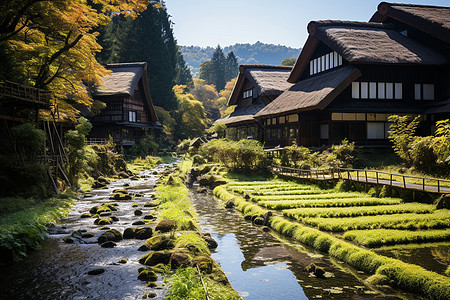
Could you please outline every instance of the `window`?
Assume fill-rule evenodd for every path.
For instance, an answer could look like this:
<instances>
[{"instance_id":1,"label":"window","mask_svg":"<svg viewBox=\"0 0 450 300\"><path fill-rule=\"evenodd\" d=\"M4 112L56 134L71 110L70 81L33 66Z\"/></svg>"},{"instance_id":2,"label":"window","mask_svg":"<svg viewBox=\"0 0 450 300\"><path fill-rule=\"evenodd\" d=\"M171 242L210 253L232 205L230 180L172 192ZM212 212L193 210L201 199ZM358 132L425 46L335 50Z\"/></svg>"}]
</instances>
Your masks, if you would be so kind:
<instances>
[{"instance_id":1,"label":"window","mask_svg":"<svg viewBox=\"0 0 450 300\"><path fill-rule=\"evenodd\" d=\"M329 128L328 124L321 124L320 127L320 135L321 139L328 139L329 137Z\"/></svg>"},{"instance_id":2,"label":"window","mask_svg":"<svg viewBox=\"0 0 450 300\"><path fill-rule=\"evenodd\" d=\"M378 85L378 99L385 99L385 83L381 82L379 82Z\"/></svg>"},{"instance_id":3,"label":"window","mask_svg":"<svg viewBox=\"0 0 450 300\"><path fill-rule=\"evenodd\" d=\"M386 83L386 99L393 99L393 83Z\"/></svg>"},{"instance_id":4,"label":"window","mask_svg":"<svg viewBox=\"0 0 450 300\"><path fill-rule=\"evenodd\" d=\"M368 82L362 82L360 83L361 89L361 99L367 99L368 97Z\"/></svg>"},{"instance_id":5,"label":"window","mask_svg":"<svg viewBox=\"0 0 450 300\"><path fill-rule=\"evenodd\" d=\"M373 122L368 122L367 125L367 139L384 139L385 137L385 129L384 124L386 124L381 122L377 123Z\"/></svg>"},{"instance_id":6,"label":"window","mask_svg":"<svg viewBox=\"0 0 450 300\"><path fill-rule=\"evenodd\" d=\"M358 99L360 98L359 87L360 86L359 82L352 82L352 98L354 99Z\"/></svg>"},{"instance_id":7,"label":"window","mask_svg":"<svg viewBox=\"0 0 450 300\"><path fill-rule=\"evenodd\" d=\"M243 92L243 99L249 98L252 97L253 93L252 89L248 90L247 90Z\"/></svg>"},{"instance_id":8,"label":"window","mask_svg":"<svg viewBox=\"0 0 450 300\"><path fill-rule=\"evenodd\" d=\"M129 111L129 121L132 122L136 122L136 112L134 111Z\"/></svg>"},{"instance_id":9,"label":"window","mask_svg":"<svg viewBox=\"0 0 450 300\"><path fill-rule=\"evenodd\" d=\"M395 99L402 99L402 83L395 83Z\"/></svg>"},{"instance_id":10,"label":"window","mask_svg":"<svg viewBox=\"0 0 450 300\"><path fill-rule=\"evenodd\" d=\"M310 75L313 75L342 65L342 57L335 52L331 52L314 59L310 61Z\"/></svg>"},{"instance_id":11,"label":"window","mask_svg":"<svg viewBox=\"0 0 450 300\"><path fill-rule=\"evenodd\" d=\"M369 98L372 99L377 99L377 83L375 82L370 82L369 85Z\"/></svg>"},{"instance_id":12,"label":"window","mask_svg":"<svg viewBox=\"0 0 450 300\"><path fill-rule=\"evenodd\" d=\"M414 87L415 100L434 100L434 84L415 84Z\"/></svg>"}]
</instances>

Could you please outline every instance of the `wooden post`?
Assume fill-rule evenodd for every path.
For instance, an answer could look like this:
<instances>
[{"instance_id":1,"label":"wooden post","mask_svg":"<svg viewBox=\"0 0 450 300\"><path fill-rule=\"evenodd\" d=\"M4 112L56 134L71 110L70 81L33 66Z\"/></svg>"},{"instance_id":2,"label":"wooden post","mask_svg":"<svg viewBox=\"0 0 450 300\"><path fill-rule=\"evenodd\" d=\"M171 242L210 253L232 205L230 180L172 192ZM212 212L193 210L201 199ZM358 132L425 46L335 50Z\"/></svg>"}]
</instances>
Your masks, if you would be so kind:
<instances>
[{"instance_id":1,"label":"wooden post","mask_svg":"<svg viewBox=\"0 0 450 300\"><path fill-rule=\"evenodd\" d=\"M403 176L403 180L404 188L406 188L406 185L405 176Z\"/></svg>"},{"instance_id":2,"label":"wooden post","mask_svg":"<svg viewBox=\"0 0 450 300\"><path fill-rule=\"evenodd\" d=\"M376 178L377 184L379 184L379 180L378 173L376 170Z\"/></svg>"},{"instance_id":3,"label":"wooden post","mask_svg":"<svg viewBox=\"0 0 450 300\"><path fill-rule=\"evenodd\" d=\"M425 178L423 178L423 191L425 191Z\"/></svg>"},{"instance_id":4,"label":"wooden post","mask_svg":"<svg viewBox=\"0 0 450 300\"><path fill-rule=\"evenodd\" d=\"M366 184L368 181L367 170L365 170Z\"/></svg>"},{"instance_id":5,"label":"wooden post","mask_svg":"<svg viewBox=\"0 0 450 300\"><path fill-rule=\"evenodd\" d=\"M438 192L440 192L440 182L439 178L437 182Z\"/></svg>"},{"instance_id":6,"label":"wooden post","mask_svg":"<svg viewBox=\"0 0 450 300\"><path fill-rule=\"evenodd\" d=\"M390 186L392 186L392 172L390 175Z\"/></svg>"}]
</instances>

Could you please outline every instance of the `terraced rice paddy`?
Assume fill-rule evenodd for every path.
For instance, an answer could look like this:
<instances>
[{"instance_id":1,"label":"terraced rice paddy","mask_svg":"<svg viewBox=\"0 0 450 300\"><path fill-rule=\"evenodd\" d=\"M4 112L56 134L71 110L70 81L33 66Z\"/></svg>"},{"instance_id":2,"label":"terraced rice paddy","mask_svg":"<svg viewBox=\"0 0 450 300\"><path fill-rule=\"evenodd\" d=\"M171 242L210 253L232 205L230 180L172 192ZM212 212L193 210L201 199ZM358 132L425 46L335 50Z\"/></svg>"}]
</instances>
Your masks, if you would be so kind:
<instances>
[{"instance_id":1,"label":"terraced rice paddy","mask_svg":"<svg viewBox=\"0 0 450 300\"><path fill-rule=\"evenodd\" d=\"M405 202L401 199L393 198L376 198L364 193L339 191L331 189L321 189L317 186L301 184L279 180L270 181L232 182L215 190L215 194L225 200L235 198L237 208L245 214L259 214L271 210L276 215L272 219L270 225L274 230L336 257L362 270L386 276L398 286L415 289L420 293L434 299L445 299L450 293L450 274L449 257L440 260L447 270L439 274L424 269L415 264L377 254L377 248L383 247L383 251L388 247L403 247L408 244L408 249L419 249L423 247L449 247L450 243L450 209L436 209L435 205Z\"/></svg>"}]
</instances>

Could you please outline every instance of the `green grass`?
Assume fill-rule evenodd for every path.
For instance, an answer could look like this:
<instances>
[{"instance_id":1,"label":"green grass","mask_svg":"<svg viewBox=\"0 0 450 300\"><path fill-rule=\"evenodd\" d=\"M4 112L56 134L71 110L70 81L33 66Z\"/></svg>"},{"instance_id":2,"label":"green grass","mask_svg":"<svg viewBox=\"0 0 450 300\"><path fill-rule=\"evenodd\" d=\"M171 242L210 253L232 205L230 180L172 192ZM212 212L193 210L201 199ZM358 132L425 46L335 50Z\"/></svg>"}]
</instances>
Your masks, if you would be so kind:
<instances>
[{"instance_id":1,"label":"green grass","mask_svg":"<svg viewBox=\"0 0 450 300\"><path fill-rule=\"evenodd\" d=\"M146 156L145 158L141 158L139 157L130 162L127 162L127 168L134 173L138 173L144 170L153 168L159 164L164 163L168 163L174 161L174 157L170 156L171 155L167 155L165 156Z\"/></svg>"},{"instance_id":2,"label":"green grass","mask_svg":"<svg viewBox=\"0 0 450 300\"><path fill-rule=\"evenodd\" d=\"M185 186L179 185L160 185L155 189L156 193L156 198L160 201L159 210L160 208L159 219L162 220L174 220L177 224L178 230L198 230L198 226L196 224L198 217L196 212L191 203L188 190Z\"/></svg>"},{"instance_id":3,"label":"green grass","mask_svg":"<svg viewBox=\"0 0 450 300\"><path fill-rule=\"evenodd\" d=\"M391 205L367 206L344 207L334 208L336 207L328 208L299 208L283 210L283 214L288 217L296 219L300 221L304 218L312 217L329 218L338 218L353 217L375 215L397 214L402 213L431 213L436 209L434 205L415 203L404 203L406 204Z\"/></svg>"},{"instance_id":4,"label":"green grass","mask_svg":"<svg viewBox=\"0 0 450 300\"><path fill-rule=\"evenodd\" d=\"M379 198L368 197L364 198L359 198L337 199L297 200L273 201L259 201L258 204L265 208L278 210L285 209L293 208L312 207L341 207L366 206L389 205L394 205L402 203L400 199L390 198Z\"/></svg>"},{"instance_id":5,"label":"green grass","mask_svg":"<svg viewBox=\"0 0 450 300\"><path fill-rule=\"evenodd\" d=\"M380 228L391 229L402 229L413 230L417 229L448 228L450 227L450 210L440 210L430 214L415 214L411 213L387 215L367 216L352 218L303 218L301 223L316 227L321 230L328 231L341 232L350 230L365 229L376 229Z\"/></svg>"},{"instance_id":6,"label":"green grass","mask_svg":"<svg viewBox=\"0 0 450 300\"><path fill-rule=\"evenodd\" d=\"M339 199L358 198L366 196L367 198L367 195L361 193L339 192L330 193L329 191L322 193L319 191L313 194L289 195L271 195L267 196L263 195L253 196L251 200L258 201L281 201L300 200L323 199Z\"/></svg>"},{"instance_id":7,"label":"green grass","mask_svg":"<svg viewBox=\"0 0 450 300\"><path fill-rule=\"evenodd\" d=\"M57 198L56 197L44 200L40 200L17 198L9 198L2 202L2 206L9 206L8 210L0 216L0 248L8 250L11 255L13 260L19 260L27 255L27 249L30 247L37 247L44 237L44 231L46 227L57 222L61 218L67 215L71 207L75 202L73 195L67 194Z\"/></svg>"},{"instance_id":8,"label":"green grass","mask_svg":"<svg viewBox=\"0 0 450 300\"><path fill-rule=\"evenodd\" d=\"M382 229L375 229L373 230L362 230L348 231L343 235L346 240L352 241L364 246L372 248L384 246L401 244L422 243L433 242L450 241L450 229L438 230L413 231Z\"/></svg>"}]
</instances>

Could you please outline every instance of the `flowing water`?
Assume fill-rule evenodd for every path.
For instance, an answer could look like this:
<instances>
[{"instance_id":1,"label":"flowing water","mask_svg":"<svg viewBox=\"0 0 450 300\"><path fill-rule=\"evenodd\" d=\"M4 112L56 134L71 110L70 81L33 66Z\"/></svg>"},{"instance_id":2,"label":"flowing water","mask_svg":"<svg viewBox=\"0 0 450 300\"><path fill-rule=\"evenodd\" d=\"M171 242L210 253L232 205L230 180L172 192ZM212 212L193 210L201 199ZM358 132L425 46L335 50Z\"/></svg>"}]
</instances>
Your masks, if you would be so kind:
<instances>
[{"instance_id":1,"label":"flowing water","mask_svg":"<svg viewBox=\"0 0 450 300\"><path fill-rule=\"evenodd\" d=\"M138 263L138 259L146 253L137 250L146 241L131 239L118 242L115 248L102 248L97 244L97 239L103 232L98 225L94 225L94 218L80 218L81 214L88 212L91 207L105 203L119 203L118 210L111 213L120 220L108 226L121 232L128 227L145 227L145 225L135 226L131 223L142 219L144 215L151 213L151 208L144 208L144 204L150 200L155 182L159 175L153 174L155 170L160 173L168 166L161 166L155 169L143 172L138 180L122 179L110 184L107 189L94 190L78 201L68 217L62 220L61 225L51 229L41 248L33 252L24 260L13 265L0 267L1 276L0 287L0 299L139 299L145 292L154 291L159 299L163 299L167 291L160 278L158 283L159 289L150 289L141 281L137 279L138 269L143 266ZM108 200L114 189L124 188L125 185L129 192L143 195L131 201L122 201ZM81 240L81 243L70 244L64 243L63 239L73 232L79 229L94 233L94 237ZM87 272L94 269L105 269L104 273L97 275L88 275ZM145 213L141 216L135 216L133 211L138 208ZM116 263L124 257L129 261L125 264ZM138 203L137 208L131 206Z\"/></svg>"},{"instance_id":2,"label":"flowing water","mask_svg":"<svg viewBox=\"0 0 450 300\"><path fill-rule=\"evenodd\" d=\"M107 227L121 231L129 227L143 227L131 224L146 215L152 213L152 209L143 207L151 199L155 182L162 172L171 166L167 165L142 172L136 180L122 179L110 184L107 189L94 190L79 200L67 218L63 219L61 225L51 229L41 248L33 252L23 261L12 265L0 267L1 276L0 285L0 299L140 299L144 293L151 291L156 292L156 299L164 299L167 293L167 288L160 277L157 289L151 289L137 279L139 265L138 260L144 253L137 250L145 241L132 239L118 242L115 248L100 248L96 239L103 233L92 218L80 218L81 214L88 212L92 206L115 202L119 203L118 210L111 213L120 219ZM289 241L279 239L244 220L243 215L232 209L226 209L211 195L191 192L192 201L201 219L200 224L203 232L208 233L218 242L218 247L211 255L221 266L233 287L245 299L399 299L386 296L363 285L356 277L366 278L365 274L341 267L328 257ZM124 187L131 193L142 194L131 201L120 201L108 200L113 190ZM94 237L80 240L74 244L65 244L62 240L76 230L85 230L94 233ZM304 270L312 262L324 268L326 272L324 278L318 278ZM133 204L137 204L143 212L143 216L135 216ZM104 270L101 275L88 275L89 271L100 268ZM125 265L116 263L123 258L129 259ZM403 294L401 298L408 299L410 295Z\"/></svg>"}]
</instances>

